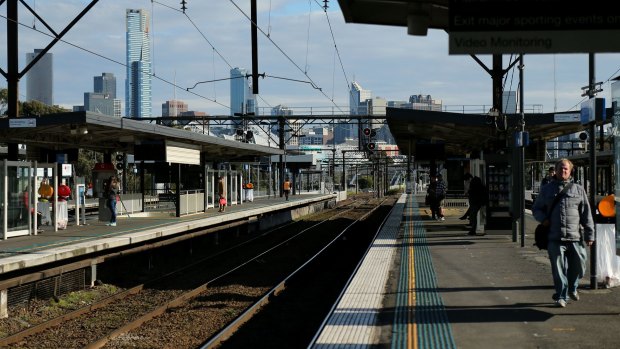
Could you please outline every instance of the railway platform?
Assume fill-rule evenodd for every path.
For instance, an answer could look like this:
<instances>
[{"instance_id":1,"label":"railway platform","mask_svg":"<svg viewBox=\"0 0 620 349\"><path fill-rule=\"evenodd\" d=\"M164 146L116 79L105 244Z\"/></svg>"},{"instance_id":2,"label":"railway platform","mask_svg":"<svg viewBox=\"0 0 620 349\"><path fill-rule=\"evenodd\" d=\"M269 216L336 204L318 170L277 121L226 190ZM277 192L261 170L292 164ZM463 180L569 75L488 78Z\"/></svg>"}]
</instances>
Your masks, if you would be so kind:
<instances>
[{"instance_id":1,"label":"railway platform","mask_svg":"<svg viewBox=\"0 0 620 349\"><path fill-rule=\"evenodd\" d=\"M96 278L96 267L99 256L131 250L143 250L193 237L202 234L211 233L237 226L252 224L261 229L276 225L335 204L338 195L314 193L290 196L288 201L281 197L258 198L251 202L229 206L222 214L214 208L201 213L179 217L166 213L145 215L135 214L124 214L117 217L118 225L114 227L106 225L95 217L87 220L85 225L77 225L71 221L65 230L55 231L49 227L43 227L44 231L36 235L14 237L0 241L0 316L7 316L8 290L16 286L52 277L58 277L73 270L91 267L90 280L85 281L93 284Z\"/></svg>"},{"instance_id":2,"label":"railway platform","mask_svg":"<svg viewBox=\"0 0 620 349\"><path fill-rule=\"evenodd\" d=\"M458 220L465 208L453 208L448 210L445 221L431 221L429 208L423 206L423 198L404 194L395 206L391 214L342 294L309 347L322 349L331 348L616 348L618 339L617 329L620 325L620 291L614 288L590 289L588 273L581 281L580 301L571 301L566 308L555 308L552 298L553 290L551 272L546 252L533 246L533 233L536 223L530 215L526 219L526 239L522 248L520 242L513 242L511 233L504 231L486 231L486 235L468 236L464 221Z\"/></svg>"}]
</instances>

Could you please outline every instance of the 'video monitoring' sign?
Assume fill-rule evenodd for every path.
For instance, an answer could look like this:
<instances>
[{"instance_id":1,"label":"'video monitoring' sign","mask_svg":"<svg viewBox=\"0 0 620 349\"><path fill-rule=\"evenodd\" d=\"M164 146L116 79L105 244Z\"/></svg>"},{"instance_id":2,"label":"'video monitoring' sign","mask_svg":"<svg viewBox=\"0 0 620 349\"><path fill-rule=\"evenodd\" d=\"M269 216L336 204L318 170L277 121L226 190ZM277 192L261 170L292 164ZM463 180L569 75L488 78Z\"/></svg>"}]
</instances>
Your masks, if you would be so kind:
<instances>
[{"instance_id":1,"label":"'video monitoring' sign","mask_svg":"<svg viewBox=\"0 0 620 349\"><path fill-rule=\"evenodd\" d=\"M449 47L449 54L556 53L585 53L620 52L620 1L595 1L587 3L578 3L558 0L450 0Z\"/></svg>"}]
</instances>

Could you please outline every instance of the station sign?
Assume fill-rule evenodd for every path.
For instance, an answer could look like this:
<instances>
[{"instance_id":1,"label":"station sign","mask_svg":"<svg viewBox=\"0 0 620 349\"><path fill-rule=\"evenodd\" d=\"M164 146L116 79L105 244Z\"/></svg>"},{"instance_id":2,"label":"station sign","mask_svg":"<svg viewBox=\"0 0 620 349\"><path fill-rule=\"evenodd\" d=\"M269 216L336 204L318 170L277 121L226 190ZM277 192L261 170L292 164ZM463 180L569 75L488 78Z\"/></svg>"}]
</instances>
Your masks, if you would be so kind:
<instances>
[{"instance_id":1,"label":"station sign","mask_svg":"<svg viewBox=\"0 0 620 349\"><path fill-rule=\"evenodd\" d=\"M36 119L34 118L9 118L9 128L33 128L37 126Z\"/></svg>"},{"instance_id":2,"label":"station sign","mask_svg":"<svg viewBox=\"0 0 620 349\"><path fill-rule=\"evenodd\" d=\"M581 117L580 113L556 113L558 114L554 114L554 122L559 123L563 123L580 122L581 118Z\"/></svg>"},{"instance_id":3,"label":"station sign","mask_svg":"<svg viewBox=\"0 0 620 349\"><path fill-rule=\"evenodd\" d=\"M620 52L620 1L594 1L586 3L561 0L450 0L449 9L449 54L480 54L561 53L589 53Z\"/></svg>"}]
</instances>

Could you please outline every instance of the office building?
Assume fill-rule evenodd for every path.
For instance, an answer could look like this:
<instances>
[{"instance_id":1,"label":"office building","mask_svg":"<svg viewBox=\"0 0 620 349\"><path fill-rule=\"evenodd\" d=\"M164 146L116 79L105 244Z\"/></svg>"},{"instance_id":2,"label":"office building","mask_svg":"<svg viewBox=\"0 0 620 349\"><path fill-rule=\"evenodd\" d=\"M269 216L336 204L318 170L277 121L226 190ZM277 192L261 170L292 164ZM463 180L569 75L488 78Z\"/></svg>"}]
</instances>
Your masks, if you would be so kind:
<instances>
[{"instance_id":1,"label":"office building","mask_svg":"<svg viewBox=\"0 0 620 349\"><path fill-rule=\"evenodd\" d=\"M178 100L169 100L162 104L162 117L173 117L181 115L183 113L188 111L188 104L182 101Z\"/></svg>"},{"instance_id":2,"label":"office building","mask_svg":"<svg viewBox=\"0 0 620 349\"><path fill-rule=\"evenodd\" d=\"M36 64L26 73L26 101L37 101L49 106L53 106L53 54L48 52L44 54L42 58L38 60ZM44 50L41 49L35 49L33 53L26 53L26 64L28 64Z\"/></svg>"},{"instance_id":3,"label":"office building","mask_svg":"<svg viewBox=\"0 0 620 349\"><path fill-rule=\"evenodd\" d=\"M170 100L162 103L161 116L164 117L177 117L188 111L188 106L185 102L178 100ZM162 124L169 126L177 124L177 120L162 120ZM185 121L184 125L188 124Z\"/></svg>"},{"instance_id":4,"label":"office building","mask_svg":"<svg viewBox=\"0 0 620 349\"><path fill-rule=\"evenodd\" d=\"M372 99L372 91L363 89L359 83L355 81L352 81L350 89L350 101L349 106L351 115L371 115L365 100ZM333 133L334 137L333 141L337 144L345 143L347 140L356 139L358 134L358 128L356 125L348 123L334 124Z\"/></svg>"},{"instance_id":5,"label":"office building","mask_svg":"<svg viewBox=\"0 0 620 349\"><path fill-rule=\"evenodd\" d=\"M93 91L96 93L101 93L109 95L110 98L115 99L117 98L116 89L117 85L116 84L116 78L113 73L107 73L103 72L101 76L94 76L94 87Z\"/></svg>"},{"instance_id":6,"label":"office building","mask_svg":"<svg viewBox=\"0 0 620 349\"><path fill-rule=\"evenodd\" d=\"M115 108L114 99L110 98L108 94L92 92L85 92L84 95L84 110L111 116L115 116Z\"/></svg>"},{"instance_id":7,"label":"office building","mask_svg":"<svg viewBox=\"0 0 620 349\"><path fill-rule=\"evenodd\" d=\"M152 117L152 94L151 85L152 67L150 54L149 25L148 12L142 9L126 9L126 62L127 72L125 84L125 116L130 117Z\"/></svg>"},{"instance_id":8,"label":"office building","mask_svg":"<svg viewBox=\"0 0 620 349\"><path fill-rule=\"evenodd\" d=\"M121 117L121 101L115 98L116 94L116 79L112 73L102 73L102 75L93 77L93 88L94 92L88 92L84 93L84 110L111 116Z\"/></svg>"},{"instance_id":9,"label":"office building","mask_svg":"<svg viewBox=\"0 0 620 349\"><path fill-rule=\"evenodd\" d=\"M283 117L292 116L293 114L293 110L288 107L289 106L283 105L277 105L271 109L271 116L285 116ZM279 129L279 124L275 123L271 125L270 130L272 134L278 135Z\"/></svg>"},{"instance_id":10,"label":"office building","mask_svg":"<svg viewBox=\"0 0 620 349\"><path fill-rule=\"evenodd\" d=\"M242 68L234 68L230 70L230 98L231 116L238 114L249 114L253 113L258 116L258 107L255 96L252 92L251 80L247 77L248 73L246 69Z\"/></svg>"},{"instance_id":11,"label":"office building","mask_svg":"<svg viewBox=\"0 0 620 349\"><path fill-rule=\"evenodd\" d=\"M371 90L367 90L363 89L359 83L355 81L351 82L350 95L350 115L368 115L370 114L367 108L367 106L363 103L367 100L372 98L372 94Z\"/></svg>"},{"instance_id":12,"label":"office building","mask_svg":"<svg viewBox=\"0 0 620 349\"><path fill-rule=\"evenodd\" d=\"M433 99L431 95L424 95L418 94L420 95L414 95L410 96L408 105L404 107L416 110L441 111L442 111L442 100Z\"/></svg>"}]
</instances>

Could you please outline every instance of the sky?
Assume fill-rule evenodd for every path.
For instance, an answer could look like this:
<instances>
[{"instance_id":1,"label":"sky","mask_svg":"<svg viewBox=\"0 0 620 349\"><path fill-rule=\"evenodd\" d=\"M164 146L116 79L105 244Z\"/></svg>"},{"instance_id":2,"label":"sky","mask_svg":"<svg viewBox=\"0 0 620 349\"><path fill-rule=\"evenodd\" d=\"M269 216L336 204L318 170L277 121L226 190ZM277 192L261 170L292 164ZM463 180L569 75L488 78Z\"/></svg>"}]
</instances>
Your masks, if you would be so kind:
<instances>
[{"instance_id":1,"label":"sky","mask_svg":"<svg viewBox=\"0 0 620 349\"><path fill-rule=\"evenodd\" d=\"M428 36L408 36L406 28L346 23L336 0L330 0L327 12L321 7L323 0L258 0L259 73L267 75L259 80L258 103L262 113L268 113L272 106L287 105L297 114L323 113L348 114L348 92L351 82L356 81L373 96L393 100L408 100L410 95L430 95L452 110L466 105L488 110L492 102L492 81L487 72L468 55L448 55L448 34L439 30L429 30ZM229 78L231 67L251 68L250 0L187 0L185 15L180 9L180 0L100 0L51 50L54 56L54 104L69 108L83 104L83 93L93 91L93 77L109 71L117 77L117 96L124 104L125 54L125 9L142 8L151 14L151 36L154 73L153 86L153 116L161 116L161 103L175 98L188 102L189 109L215 115L230 115L229 80L201 83L189 91L196 83ZM581 87L588 85L588 54L583 54L525 55L524 84L524 100L526 111L534 105L543 112L576 110L583 100ZM25 0L56 32L60 32L91 2L86 0ZM52 39L42 33L50 33L21 3L19 9L19 51L20 69L24 69L26 53L47 46ZM599 97L605 97L610 106L610 79L620 75L620 54L595 54L595 79L603 83ZM505 90L518 90L518 69L513 69L506 76ZM6 42L6 2L0 6L0 42ZM0 45L0 68L7 70L6 45ZM25 100L26 78L20 81L20 99ZM488 68L492 62L490 55L479 55ZM504 55L504 67L508 66L512 56ZM0 87L7 87L4 78Z\"/></svg>"}]
</instances>

